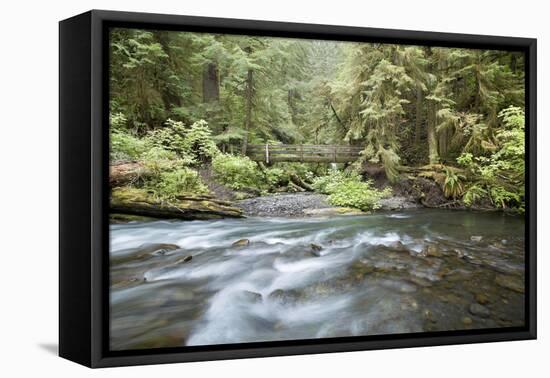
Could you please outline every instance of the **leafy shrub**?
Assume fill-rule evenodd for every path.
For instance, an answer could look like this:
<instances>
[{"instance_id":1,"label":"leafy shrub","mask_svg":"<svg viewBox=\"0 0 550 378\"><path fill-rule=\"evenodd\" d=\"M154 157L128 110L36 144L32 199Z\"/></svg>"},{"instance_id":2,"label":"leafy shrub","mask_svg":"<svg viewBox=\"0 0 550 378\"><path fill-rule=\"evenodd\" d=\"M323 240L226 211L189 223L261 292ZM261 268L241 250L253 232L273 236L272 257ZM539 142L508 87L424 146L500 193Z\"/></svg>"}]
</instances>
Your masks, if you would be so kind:
<instances>
[{"instance_id":1,"label":"leafy shrub","mask_svg":"<svg viewBox=\"0 0 550 378\"><path fill-rule=\"evenodd\" d=\"M302 180L307 182L312 180L314 176L311 165L306 163L290 162L283 162L277 164L277 168L282 169L289 178L291 174L298 177Z\"/></svg>"},{"instance_id":2,"label":"leafy shrub","mask_svg":"<svg viewBox=\"0 0 550 378\"><path fill-rule=\"evenodd\" d=\"M184 142L186 130L183 122L174 121L168 118L163 128L159 128L149 132L145 139L150 147L159 147L166 150L175 152L176 154L181 155L185 154L184 147Z\"/></svg>"},{"instance_id":3,"label":"leafy shrub","mask_svg":"<svg viewBox=\"0 0 550 378\"><path fill-rule=\"evenodd\" d=\"M270 189L273 189L282 186L287 185L289 181L289 176L287 172L280 168L269 168L265 170L265 178L266 182Z\"/></svg>"},{"instance_id":4,"label":"leafy shrub","mask_svg":"<svg viewBox=\"0 0 550 378\"><path fill-rule=\"evenodd\" d=\"M265 188L265 180L258 168L255 162L246 157L220 153L215 156L212 161L212 167L217 180L231 188L238 190L250 188Z\"/></svg>"},{"instance_id":5,"label":"leafy shrub","mask_svg":"<svg viewBox=\"0 0 550 378\"><path fill-rule=\"evenodd\" d=\"M329 203L336 206L351 207L357 208L361 210L366 211L379 208L380 206L379 202L381 199L391 195L391 191L388 187L382 191L373 188L369 182L361 182L348 180L332 187L334 191L328 198Z\"/></svg>"},{"instance_id":6,"label":"leafy shrub","mask_svg":"<svg viewBox=\"0 0 550 378\"><path fill-rule=\"evenodd\" d=\"M153 130L147 135L146 139L150 147L160 147L166 150L173 151L180 157L184 159L192 159L193 163L208 161L219 153L210 130L206 121L202 120L195 122L188 128L181 122L168 119L165 124L164 128Z\"/></svg>"},{"instance_id":7,"label":"leafy shrub","mask_svg":"<svg viewBox=\"0 0 550 378\"><path fill-rule=\"evenodd\" d=\"M524 127L525 119L523 109L516 107L509 107L500 112L499 115L504 127L497 130L495 136L495 145L490 155L483 156L477 156L467 152L463 153L457 158L457 162L468 170L470 175L473 179L475 188L472 193L465 192L463 200L469 206L474 203L477 197L487 196L496 207L505 208L514 208L520 211L524 210L525 166L525 136Z\"/></svg>"},{"instance_id":8,"label":"leafy shrub","mask_svg":"<svg viewBox=\"0 0 550 378\"><path fill-rule=\"evenodd\" d=\"M163 171L171 170L192 165L196 162L193 158L187 156L181 157L172 151L166 150L160 147L152 147L140 156L146 167L153 172L159 174Z\"/></svg>"},{"instance_id":9,"label":"leafy shrub","mask_svg":"<svg viewBox=\"0 0 550 378\"><path fill-rule=\"evenodd\" d=\"M206 121L201 120L192 124L190 128L186 131L184 139L183 148L184 151L187 155L195 157L198 161L208 161L218 154L220 153L213 139L211 131Z\"/></svg>"},{"instance_id":10,"label":"leafy shrub","mask_svg":"<svg viewBox=\"0 0 550 378\"><path fill-rule=\"evenodd\" d=\"M126 128L127 120L126 116L122 113L110 113L109 116L110 129L113 130L118 130L123 129L125 126Z\"/></svg>"},{"instance_id":11,"label":"leafy shrub","mask_svg":"<svg viewBox=\"0 0 550 378\"><path fill-rule=\"evenodd\" d=\"M496 207L505 208L510 207L514 207L521 211L524 211L524 205L522 202L522 193L514 192L510 191L505 188L501 186L491 186L489 192L491 200Z\"/></svg>"},{"instance_id":12,"label":"leafy shrub","mask_svg":"<svg viewBox=\"0 0 550 378\"><path fill-rule=\"evenodd\" d=\"M361 182L361 176L355 171L350 171L330 170L327 175L314 178L312 186L318 192L326 194L330 194L334 192L334 187L344 182L349 181L354 181Z\"/></svg>"},{"instance_id":13,"label":"leafy shrub","mask_svg":"<svg viewBox=\"0 0 550 378\"><path fill-rule=\"evenodd\" d=\"M380 207L379 201L383 198L391 195L391 190L387 188L381 191L373 187L370 181L361 181L360 177L357 173L353 172L331 171L328 175L316 178L313 182L314 189L322 193L329 194L328 199L329 203L336 206L349 207L353 207L365 211L376 209Z\"/></svg>"},{"instance_id":14,"label":"leafy shrub","mask_svg":"<svg viewBox=\"0 0 550 378\"><path fill-rule=\"evenodd\" d=\"M120 129L112 129L110 135L110 155L111 161L128 160L133 160L138 159L143 152L146 151L147 147L145 142L127 131Z\"/></svg>"},{"instance_id":15,"label":"leafy shrub","mask_svg":"<svg viewBox=\"0 0 550 378\"><path fill-rule=\"evenodd\" d=\"M463 199L464 203L468 206L471 206L475 204L480 202L482 199L487 197L488 195L487 191L480 186L475 184L471 186L464 192Z\"/></svg>"},{"instance_id":16,"label":"leafy shrub","mask_svg":"<svg viewBox=\"0 0 550 378\"><path fill-rule=\"evenodd\" d=\"M456 172L449 168L445 168L445 179L443 185L443 191L446 198L458 198L462 196L464 192L464 188L463 181L465 180L465 176Z\"/></svg>"},{"instance_id":17,"label":"leafy shrub","mask_svg":"<svg viewBox=\"0 0 550 378\"><path fill-rule=\"evenodd\" d=\"M157 180L148 183L147 187L153 191L158 196L165 199L170 199L175 197L184 193L208 193L208 187L202 182L198 173L192 169L188 168L181 168L174 170L160 173Z\"/></svg>"}]
</instances>

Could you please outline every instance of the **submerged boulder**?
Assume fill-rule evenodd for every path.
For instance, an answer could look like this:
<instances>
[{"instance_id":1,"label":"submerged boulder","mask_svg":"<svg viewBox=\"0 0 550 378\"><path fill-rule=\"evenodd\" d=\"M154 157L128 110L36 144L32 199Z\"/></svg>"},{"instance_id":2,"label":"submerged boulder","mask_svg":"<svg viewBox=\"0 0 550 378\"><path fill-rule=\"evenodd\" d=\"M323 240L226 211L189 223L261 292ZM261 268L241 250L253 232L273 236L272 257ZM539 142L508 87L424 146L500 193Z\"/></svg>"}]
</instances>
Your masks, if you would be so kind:
<instances>
[{"instance_id":1,"label":"submerged boulder","mask_svg":"<svg viewBox=\"0 0 550 378\"><path fill-rule=\"evenodd\" d=\"M250 240L248 239L242 238L244 239L240 239L232 243L232 246L237 247L248 246L250 244Z\"/></svg>"},{"instance_id":2,"label":"submerged boulder","mask_svg":"<svg viewBox=\"0 0 550 378\"><path fill-rule=\"evenodd\" d=\"M301 294L298 290L294 289L276 289L268 295L269 300L274 300L280 302L284 304L292 304L296 302L301 298Z\"/></svg>"},{"instance_id":3,"label":"submerged boulder","mask_svg":"<svg viewBox=\"0 0 550 378\"><path fill-rule=\"evenodd\" d=\"M321 252L323 249L324 248L320 245L315 243L311 243L310 245L311 253L312 254L317 257L319 257L321 256Z\"/></svg>"},{"instance_id":4,"label":"submerged boulder","mask_svg":"<svg viewBox=\"0 0 550 378\"><path fill-rule=\"evenodd\" d=\"M495 283L500 286L519 293L524 293L525 289L524 288L524 284L523 280L519 277L508 275L498 274L495 278Z\"/></svg>"},{"instance_id":5,"label":"submerged boulder","mask_svg":"<svg viewBox=\"0 0 550 378\"><path fill-rule=\"evenodd\" d=\"M482 305L477 303L474 303L469 306L469 312L473 315L479 316L480 317L485 318L489 317L491 313L489 309L486 307Z\"/></svg>"},{"instance_id":6,"label":"submerged boulder","mask_svg":"<svg viewBox=\"0 0 550 378\"><path fill-rule=\"evenodd\" d=\"M125 250L118 251L114 254L112 254L110 260L111 264L120 264L125 263L136 260L146 260L158 256L162 256L171 251L176 250L180 248L178 245L165 243L147 243L138 247Z\"/></svg>"}]
</instances>

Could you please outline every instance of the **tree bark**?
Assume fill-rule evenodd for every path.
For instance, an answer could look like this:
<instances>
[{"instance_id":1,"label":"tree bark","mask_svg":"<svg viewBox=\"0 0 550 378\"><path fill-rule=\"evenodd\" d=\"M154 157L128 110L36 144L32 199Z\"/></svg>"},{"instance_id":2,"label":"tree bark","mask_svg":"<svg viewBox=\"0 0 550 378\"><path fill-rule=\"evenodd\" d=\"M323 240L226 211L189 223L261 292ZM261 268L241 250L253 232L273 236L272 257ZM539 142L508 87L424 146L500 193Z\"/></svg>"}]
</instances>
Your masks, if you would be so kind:
<instances>
[{"instance_id":1,"label":"tree bark","mask_svg":"<svg viewBox=\"0 0 550 378\"><path fill-rule=\"evenodd\" d=\"M171 218L189 220L231 218L243 217L242 209L232 206L231 202L214 199L211 195L201 195L183 194L169 201L163 201L153 197L144 190L138 189L119 188L112 191L110 204L112 213L130 214L158 218Z\"/></svg>"},{"instance_id":2,"label":"tree bark","mask_svg":"<svg viewBox=\"0 0 550 378\"><path fill-rule=\"evenodd\" d=\"M436 132L436 113L435 104L430 104L428 108L429 108L427 127L428 146L429 162L431 164L435 164L439 163L438 142Z\"/></svg>"},{"instance_id":3,"label":"tree bark","mask_svg":"<svg viewBox=\"0 0 550 378\"><path fill-rule=\"evenodd\" d=\"M214 63L209 63L204 67L203 74L203 78L202 82L203 86L203 103L215 102L219 101L219 81L217 65Z\"/></svg>"},{"instance_id":4,"label":"tree bark","mask_svg":"<svg viewBox=\"0 0 550 378\"><path fill-rule=\"evenodd\" d=\"M123 186L129 184L134 183L138 181L149 176L153 173L148 169L141 163L136 161L131 161L129 162L124 162L113 164L110 167L109 183L111 187Z\"/></svg>"},{"instance_id":5,"label":"tree bark","mask_svg":"<svg viewBox=\"0 0 550 378\"><path fill-rule=\"evenodd\" d=\"M246 156L248 142L249 134L251 128L252 118L252 112L253 86L253 71L250 67L247 72L246 86L245 93L245 123L244 127L245 131L245 135L243 139L242 148L242 154ZM246 52L250 55L252 51L251 47L246 48Z\"/></svg>"},{"instance_id":6,"label":"tree bark","mask_svg":"<svg viewBox=\"0 0 550 378\"><path fill-rule=\"evenodd\" d=\"M415 145L420 143L420 139L422 127L422 118L423 92L421 86L417 86L416 97L416 105L415 130L414 141Z\"/></svg>"},{"instance_id":7,"label":"tree bark","mask_svg":"<svg viewBox=\"0 0 550 378\"><path fill-rule=\"evenodd\" d=\"M439 163L438 143L436 131L436 104L432 101L430 101L427 107L428 111L427 120L427 128L428 150L428 156L430 164L435 164ZM428 59L428 71L433 72L436 70L436 66L433 61L433 52L431 47L425 47L426 55Z\"/></svg>"},{"instance_id":8,"label":"tree bark","mask_svg":"<svg viewBox=\"0 0 550 378\"><path fill-rule=\"evenodd\" d=\"M298 176L294 174L290 174L289 178L293 184L305 190L306 191L313 191L313 189L310 185L306 183Z\"/></svg>"}]
</instances>

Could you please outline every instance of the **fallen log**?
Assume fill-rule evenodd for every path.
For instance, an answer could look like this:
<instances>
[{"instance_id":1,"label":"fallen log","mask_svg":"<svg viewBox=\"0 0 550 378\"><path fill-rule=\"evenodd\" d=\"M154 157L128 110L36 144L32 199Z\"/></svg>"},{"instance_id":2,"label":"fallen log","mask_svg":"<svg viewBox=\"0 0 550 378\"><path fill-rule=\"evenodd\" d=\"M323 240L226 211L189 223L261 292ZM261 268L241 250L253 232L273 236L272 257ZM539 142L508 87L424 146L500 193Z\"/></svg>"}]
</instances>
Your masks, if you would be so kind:
<instances>
[{"instance_id":1,"label":"fallen log","mask_svg":"<svg viewBox=\"0 0 550 378\"><path fill-rule=\"evenodd\" d=\"M133 184L140 180L152 175L152 172L147 168L139 161L131 161L127 162L123 162L112 164L110 167L109 183L111 187L123 186L126 185Z\"/></svg>"},{"instance_id":2,"label":"fallen log","mask_svg":"<svg viewBox=\"0 0 550 378\"><path fill-rule=\"evenodd\" d=\"M289 176L291 183L292 183L306 191L313 191L313 188L308 184L303 181L300 177L295 174L290 174Z\"/></svg>"},{"instance_id":3,"label":"fallen log","mask_svg":"<svg viewBox=\"0 0 550 378\"><path fill-rule=\"evenodd\" d=\"M117 188L112 191L110 204L112 213L128 214L158 218L171 218L187 220L200 220L244 217L243 213L241 209L233 206L230 202L215 199L208 195L182 194L173 199L168 200L164 200L157 198L143 189L129 188Z\"/></svg>"}]
</instances>

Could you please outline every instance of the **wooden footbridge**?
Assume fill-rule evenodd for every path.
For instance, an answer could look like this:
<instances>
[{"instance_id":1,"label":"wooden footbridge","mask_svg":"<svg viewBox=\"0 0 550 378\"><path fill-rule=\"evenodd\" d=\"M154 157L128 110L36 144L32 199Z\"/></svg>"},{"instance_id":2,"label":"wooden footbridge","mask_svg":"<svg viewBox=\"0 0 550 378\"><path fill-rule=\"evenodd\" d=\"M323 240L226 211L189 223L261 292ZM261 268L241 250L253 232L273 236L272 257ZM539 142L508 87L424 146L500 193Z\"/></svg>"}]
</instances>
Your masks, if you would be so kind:
<instances>
[{"instance_id":1,"label":"wooden footbridge","mask_svg":"<svg viewBox=\"0 0 550 378\"><path fill-rule=\"evenodd\" d=\"M265 162L266 164L277 162L311 162L342 163L354 161L360 157L360 152L365 148L360 146L330 145L300 145L278 144L253 144L247 146L246 153L252 160Z\"/></svg>"}]
</instances>

